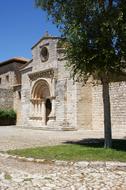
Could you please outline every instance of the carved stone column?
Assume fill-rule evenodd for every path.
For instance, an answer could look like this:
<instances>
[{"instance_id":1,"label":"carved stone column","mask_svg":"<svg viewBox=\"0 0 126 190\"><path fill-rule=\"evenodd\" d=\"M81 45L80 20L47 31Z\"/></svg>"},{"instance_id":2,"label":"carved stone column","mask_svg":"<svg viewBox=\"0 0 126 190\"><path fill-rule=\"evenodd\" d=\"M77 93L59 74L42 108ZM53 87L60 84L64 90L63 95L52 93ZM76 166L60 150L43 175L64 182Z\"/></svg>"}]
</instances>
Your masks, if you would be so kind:
<instances>
[{"instance_id":1,"label":"carved stone column","mask_svg":"<svg viewBox=\"0 0 126 190\"><path fill-rule=\"evenodd\" d=\"M40 98L38 101L38 117L42 118L42 108L41 110L42 105L40 104L42 104L42 100Z\"/></svg>"},{"instance_id":2,"label":"carved stone column","mask_svg":"<svg viewBox=\"0 0 126 190\"><path fill-rule=\"evenodd\" d=\"M31 98L30 103L30 117L33 117L34 109L33 100Z\"/></svg>"},{"instance_id":3,"label":"carved stone column","mask_svg":"<svg viewBox=\"0 0 126 190\"><path fill-rule=\"evenodd\" d=\"M52 109L50 115L49 116L49 120L55 120L56 115L55 110L55 93L56 87L55 82L56 84L56 80L54 77L52 80L52 97L50 99L52 105Z\"/></svg>"},{"instance_id":4,"label":"carved stone column","mask_svg":"<svg viewBox=\"0 0 126 190\"><path fill-rule=\"evenodd\" d=\"M38 101L38 116L39 118L41 113L40 112L40 101Z\"/></svg>"},{"instance_id":5,"label":"carved stone column","mask_svg":"<svg viewBox=\"0 0 126 190\"><path fill-rule=\"evenodd\" d=\"M37 114L37 101L35 99L34 108L34 115L36 118Z\"/></svg>"},{"instance_id":6,"label":"carved stone column","mask_svg":"<svg viewBox=\"0 0 126 190\"><path fill-rule=\"evenodd\" d=\"M32 99L32 117L35 117L35 99Z\"/></svg>"},{"instance_id":7,"label":"carved stone column","mask_svg":"<svg viewBox=\"0 0 126 190\"><path fill-rule=\"evenodd\" d=\"M36 99L36 117L38 117L38 101Z\"/></svg>"},{"instance_id":8,"label":"carved stone column","mask_svg":"<svg viewBox=\"0 0 126 190\"><path fill-rule=\"evenodd\" d=\"M52 91L51 89L52 93L52 96L55 97L55 87L56 89L55 85L56 79L54 77L52 80Z\"/></svg>"},{"instance_id":9,"label":"carved stone column","mask_svg":"<svg viewBox=\"0 0 126 190\"><path fill-rule=\"evenodd\" d=\"M42 117L42 101L40 101L40 117Z\"/></svg>"}]
</instances>

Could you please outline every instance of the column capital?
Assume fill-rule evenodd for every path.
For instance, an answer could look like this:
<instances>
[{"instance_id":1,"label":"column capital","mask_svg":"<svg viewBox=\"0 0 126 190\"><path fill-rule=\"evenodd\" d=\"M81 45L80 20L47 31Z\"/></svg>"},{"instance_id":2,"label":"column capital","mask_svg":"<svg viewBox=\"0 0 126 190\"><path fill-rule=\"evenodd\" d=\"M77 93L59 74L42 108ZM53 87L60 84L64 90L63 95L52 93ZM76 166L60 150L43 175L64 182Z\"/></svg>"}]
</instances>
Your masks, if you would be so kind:
<instances>
[{"instance_id":1,"label":"column capital","mask_svg":"<svg viewBox=\"0 0 126 190\"><path fill-rule=\"evenodd\" d=\"M41 100L41 103L45 103L46 101L45 97L44 99L43 97Z\"/></svg>"}]
</instances>

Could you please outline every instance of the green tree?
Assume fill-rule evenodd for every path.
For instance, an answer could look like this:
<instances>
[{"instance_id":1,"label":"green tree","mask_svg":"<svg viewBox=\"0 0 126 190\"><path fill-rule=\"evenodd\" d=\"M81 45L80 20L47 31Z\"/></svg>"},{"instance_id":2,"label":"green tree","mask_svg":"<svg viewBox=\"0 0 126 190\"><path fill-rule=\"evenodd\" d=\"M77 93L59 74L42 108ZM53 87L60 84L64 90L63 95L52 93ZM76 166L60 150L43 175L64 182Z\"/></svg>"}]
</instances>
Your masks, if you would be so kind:
<instances>
[{"instance_id":1,"label":"green tree","mask_svg":"<svg viewBox=\"0 0 126 190\"><path fill-rule=\"evenodd\" d=\"M36 0L36 6L44 10L48 13L48 17L58 26L62 34L62 36L66 38L67 42L66 51L66 55L69 61L68 66L70 66L72 74L74 79L80 79L86 82L91 75L96 79L101 81L103 88L103 94L104 116L104 131L105 140L104 147L108 148L112 146L111 123L110 103L109 92L109 83L112 79L114 74L116 76L122 74L126 67L126 62L123 61L126 59L126 0Z\"/></svg>"}]
</instances>

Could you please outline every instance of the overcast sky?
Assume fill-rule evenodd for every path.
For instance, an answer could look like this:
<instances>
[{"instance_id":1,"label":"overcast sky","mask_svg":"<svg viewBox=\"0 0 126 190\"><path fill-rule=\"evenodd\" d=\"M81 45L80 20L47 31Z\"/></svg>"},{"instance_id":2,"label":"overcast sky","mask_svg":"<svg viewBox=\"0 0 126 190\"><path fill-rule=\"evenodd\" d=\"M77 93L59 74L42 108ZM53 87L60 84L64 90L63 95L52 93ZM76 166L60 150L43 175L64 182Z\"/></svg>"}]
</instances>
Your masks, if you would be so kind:
<instances>
[{"instance_id":1,"label":"overcast sky","mask_svg":"<svg viewBox=\"0 0 126 190\"><path fill-rule=\"evenodd\" d=\"M31 52L31 48L44 34L47 31L52 35L56 36L60 34L59 33L55 25L48 21L46 13L36 8L34 4L34 0L0 0L0 62L9 59L13 57L23 57L30 58L32 57Z\"/></svg>"}]
</instances>

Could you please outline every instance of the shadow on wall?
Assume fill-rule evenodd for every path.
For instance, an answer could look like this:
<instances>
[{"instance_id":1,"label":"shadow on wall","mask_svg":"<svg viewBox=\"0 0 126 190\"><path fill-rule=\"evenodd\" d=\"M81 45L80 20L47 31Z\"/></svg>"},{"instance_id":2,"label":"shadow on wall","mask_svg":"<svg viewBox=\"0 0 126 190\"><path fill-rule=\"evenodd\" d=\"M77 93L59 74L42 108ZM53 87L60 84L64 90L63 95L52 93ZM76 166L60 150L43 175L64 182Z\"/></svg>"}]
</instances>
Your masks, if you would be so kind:
<instances>
[{"instance_id":1,"label":"shadow on wall","mask_svg":"<svg viewBox=\"0 0 126 190\"><path fill-rule=\"evenodd\" d=\"M68 144L76 144L89 147L96 148L103 148L104 146L104 139L100 139L92 138L90 139L84 139L77 141L67 141L63 143ZM113 139L112 142L112 149L115 149L119 151L119 150L126 151L126 138L122 139Z\"/></svg>"}]
</instances>

